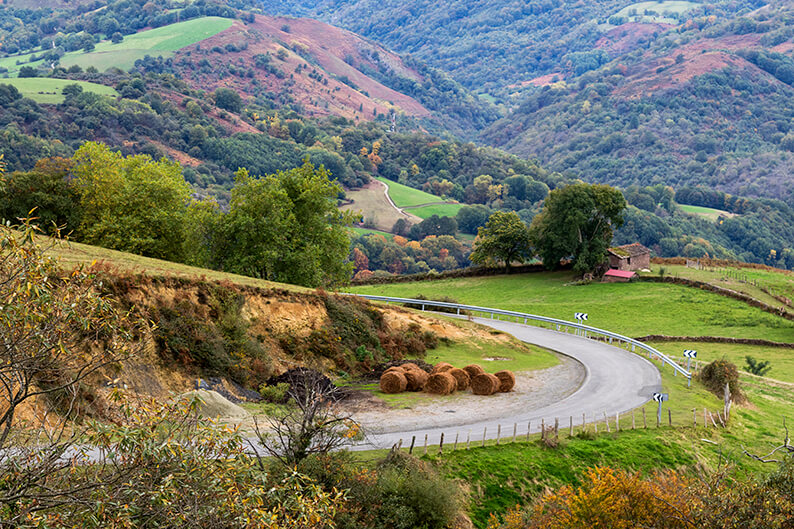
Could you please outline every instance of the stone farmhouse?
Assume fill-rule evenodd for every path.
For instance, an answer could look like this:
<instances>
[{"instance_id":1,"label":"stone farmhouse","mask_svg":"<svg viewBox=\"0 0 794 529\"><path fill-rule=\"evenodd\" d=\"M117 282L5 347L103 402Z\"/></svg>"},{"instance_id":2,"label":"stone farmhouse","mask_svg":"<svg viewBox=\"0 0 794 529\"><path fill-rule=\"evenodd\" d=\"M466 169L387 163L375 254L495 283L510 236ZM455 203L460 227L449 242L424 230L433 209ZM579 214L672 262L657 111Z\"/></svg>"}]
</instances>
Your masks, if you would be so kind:
<instances>
[{"instance_id":1,"label":"stone farmhouse","mask_svg":"<svg viewBox=\"0 0 794 529\"><path fill-rule=\"evenodd\" d=\"M639 243L633 243L631 244L609 248L608 253L609 265L610 269L625 271L636 271L650 268L650 250L646 247Z\"/></svg>"}]
</instances>

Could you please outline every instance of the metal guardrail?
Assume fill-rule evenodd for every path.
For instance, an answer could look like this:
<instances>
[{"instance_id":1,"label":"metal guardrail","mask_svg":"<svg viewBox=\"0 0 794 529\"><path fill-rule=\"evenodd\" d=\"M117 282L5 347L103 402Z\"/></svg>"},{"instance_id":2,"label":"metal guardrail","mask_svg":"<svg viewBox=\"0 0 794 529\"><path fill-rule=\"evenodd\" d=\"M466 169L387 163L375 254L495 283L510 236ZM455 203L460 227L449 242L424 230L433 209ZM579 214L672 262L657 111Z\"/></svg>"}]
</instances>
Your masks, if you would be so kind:
<instances>
[{"instance_id":1,"label":"metal guardrail","mask_svg":"<svg viewBox=\"0 0 794 529\"><path fill-rule=\"evenodd\" d=\"M456 309L457 314L466 311L490 314L492 319L496 315L512 317L524 320L523 324L527 325L529 320L537 321L556 325L556 330L562 332L561 326L565 328L565 332L570 328L580 331L585 338L595 335L606 337L611 345L614 339L631 345L633 352L637 347L647 352L650 358L654 356L659 358L663 363L671 366L674 370L674 374L679 373L686 377L690 386L692 374L665 354L642 342L613 332L573 322L538 315L492 308L429 300L357 294L345 294L359 297L374 301L402 303L408 303L421 306L421 310L425 311L425 307L439 307L451 309Z\"/></svg>"}]
</instances>

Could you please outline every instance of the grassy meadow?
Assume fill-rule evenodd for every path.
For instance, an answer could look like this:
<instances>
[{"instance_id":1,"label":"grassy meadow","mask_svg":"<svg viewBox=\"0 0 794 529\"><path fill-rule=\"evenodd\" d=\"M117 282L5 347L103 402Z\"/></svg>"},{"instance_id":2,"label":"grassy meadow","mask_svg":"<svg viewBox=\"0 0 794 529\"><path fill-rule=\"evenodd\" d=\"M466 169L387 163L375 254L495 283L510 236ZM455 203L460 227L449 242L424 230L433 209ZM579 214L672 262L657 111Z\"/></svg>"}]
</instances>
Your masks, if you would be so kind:
<instances>
[{"instance_id":1,"label":"grassy meadow","mask_svg":"<svg viewBox=\"0 0 794 529\"><path fill-rule=\"evenodd\" d=\"M746 294L765 303L775 307L782 307L786 310L794 311L793 309L780 300L775 298L772 294L794 300L794 273L786 270L772 270L734 267L697 269L687 267L683 265L660 265L654 264L652 273L642 275L659 275L663 267L665 275L685 278L700 281Z\"/></svg>"},{"instance_id":2,"label":"grassy meadow","mask_svg":"<svg viewBox=\"0 0 794 529\"><path fill-rule=\"evenodd\" d=\"M88 53L81 50L67 53L61 58L60 64L66 67L77 65L83 68L93 66L102 71L115 67L127 70L133 67L136 60L143 59L145 55L171 57L174 52L213 36L230 27L234 20L218 17L202 17L125 36L122 42L115 44L108 40L97 43L94 50ZM29 53L0 58L0 67L6 67L10 76L15 76L22 66L39 66L43 61L30 61L32 55L39 55Z\"/></svg>"},{"instance_id":3,"label":"grassy meadow","mask_svg":"<svg viewBox=\"0 0 794 529\"><path fill-rule=\"evenodd\" d=\"M387 185L389 189L388 193L395 205L399 207L416 206L431 203L444 201L441 197L434 195L425 192L382 177L377 177L376 179Z\"/></svg>"},{"instance_id":4,"label":"grassy meadow","mask_svg":"<svg viewBox=\"0 0 794 529\"><path fill-rule=\"evenodd\" d=\"M450 279L435 281L359 286L348 289L355 293L405 297L415 297L421 294L433 300L448 296L461 303L519 311L573 321L574 312L588 312L589 324L633 337L651 334L662 334L676 336L721 336L762 339L784 342L794 342L794 323L752 307L742 302L689 287L654 283L596 283L574 286L569 283L574 279L571 272L546 272L475 278Z\"/></svg>"},{"instance_id":5,"label":"grassy meadow","mask_svg":"<svg viewBox=\"0 0 794 529\"><path fill-rule=\"evenodd\" d=\"M707 220L716 221L720 216L727 217L732 217L736 215L723 210L699 206L685 205L678 205L678 208L685 212L706 218Z\"/></svg>"},{"instance_id":6,"label":"grassy meadow","mask_svg":"<svg viewBox=\"0 0 794 529\"><path fill-rule=\"evenodd\" d=\"M424 219L431 217L433 215L455 217L460 209L463 207L463 204L453 203L445 203L443 204L434 204L416 207L405 208L405 211Z\"/></svg>"},{"instance_id":7,"label":"grassy meadow","mask_svg":"<svg viewBox=\"0 0 794 529\"><path fill-rule=\"evenodd\" d=\"M769 361L771 370L764 376L773 379L794 384L794 349L753 345L700 342L647 342L652 346L669 356L679 358L684 366L686 360L681 358L685 349L693 349L697 351L697 358L701 365L724 357L734 363L740 369L746 369L746 356L750 356L759 361Z\"/></svg>"},{"instance_id":8,"label":"grassy meadow","mask_svg":"<svg viewBox=\"0 0 794 529\"><path fill-rule=\"evenodd\" d=\"M24 97L31 99L40 104L58 104L64 101L63 88L72 84L76 84L82 87L84 91L98 94L116 97L118 93L114 88L107 86L90 82L47 78L10 78L8 79L0 79L0 83L5 84L9 84L15 86Z\"/></svg>"},{"instance_id":9,"label":"grassy meadow","mask_svg":"<svg viewBox=\"0 0 794 529\"><path fill-rule=\"evenodd\" d=\"M237 284L265 288L281 288L290 290L303 291L308 290L298 286L272 282L254 278L196 267L137 255L75 242L62 241L49 250L48 254L59 259L62 266L69 269L82 265L88 266L95 262L99 264L111 267L123 272L161 276L167 275L195 279L203 279L219 281L229 281ZM39 237L39 243L45 247L51 245L53 241L45 237Z\"/></svg>"}]
</instances>

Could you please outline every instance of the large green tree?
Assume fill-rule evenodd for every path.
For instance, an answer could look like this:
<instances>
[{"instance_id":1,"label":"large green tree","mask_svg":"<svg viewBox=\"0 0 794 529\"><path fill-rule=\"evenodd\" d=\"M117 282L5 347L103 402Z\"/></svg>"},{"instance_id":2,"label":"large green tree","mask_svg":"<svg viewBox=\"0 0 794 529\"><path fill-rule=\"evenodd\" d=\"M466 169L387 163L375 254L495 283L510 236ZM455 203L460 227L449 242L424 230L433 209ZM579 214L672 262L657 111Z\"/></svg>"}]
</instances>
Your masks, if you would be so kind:
<instances>
[{"instance_id":1,"label":"large green tree","mask_svg":"<svg viewBox=\"0 0 794 529\"><path fill-rule=\"evenodd\" d=\"M125 157L119 152L112 151L104 144L89 142L79 148L73 158L73 171L82 217L78 231L81 241L100 246L173 261L184 261L186 251L187 215L190 200L190 188L183 178L179 163L163 159L155 161L147 155Z\"/></svg>"},{"instance_id":2,"label":"large green tree","mask_svg":"<svg viewBox=\"0 0 794 529\"><path fill-rule=\"evenodd\" d=\"M479 228L473 251L469 257L471 261L477 264L492 264L500 262L504 263L506 268L510 268L511 263L515 262L522 263L531 257L531 246L528 228L515 212L504 212L498 211L490 216L485 226Z\"/></svg>"},{"instance_id":3,"label":"large green tree","mask_svg":"<svg viewBox=\"0 0 794 529\"><path fill-rule=\"evenodd\" d=\"M352 263L346 262L350 244L347 228L355 219L355 215L337 210L336 201L341 189L338 183L329 179L329 174L323 166L316 168L306 160L301 167L263 177L253 177L244 168L238 171L228 213L219 221L219 241L214 245L216 262L225 270L276 281L312 286L329 285L348 280L352 272Z\"/></svg>"},{"instance_id":4,"label":"large green tree","mask_svg":"<svg viewBox=\"0 0 794 529\"><path fill-rule=\"evenodd\" d=\"M573 260L574 270L581 273L589 272L605 260L607 249L612 242L613 228L623 224L623 212L626 207L626 201L620 191L607 185L576 183L551 191L544 204L543 210L533 219L530 229L532 242L547 268L552 269L558 266L561 260L568 259Z\"/></svg>"}]
</instances>

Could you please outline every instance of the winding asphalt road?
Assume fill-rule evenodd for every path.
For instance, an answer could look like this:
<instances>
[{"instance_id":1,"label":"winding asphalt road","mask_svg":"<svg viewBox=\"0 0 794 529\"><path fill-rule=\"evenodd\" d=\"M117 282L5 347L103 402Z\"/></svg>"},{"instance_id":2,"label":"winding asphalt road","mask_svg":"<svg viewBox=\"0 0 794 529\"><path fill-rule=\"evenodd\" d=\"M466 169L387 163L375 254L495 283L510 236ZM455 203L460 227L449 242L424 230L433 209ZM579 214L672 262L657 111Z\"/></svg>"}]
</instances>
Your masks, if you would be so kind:
<instances>
[{"instance_id":1,"label":"winding asphalt road","mask_svg":"<svg viewBox=\"0 0 794 529\"><path fill-rule=\"evenodd\" d=\"M416 435L417 445L424 444L424 436L428 434L428 444L437 445L443 432L446 437L445 443L452 443L457 432L463 441L471 430L471 442L482 440L484 427L488 429L486 439L496 439L498 425L502 425L502 437L512 437L513 423L519 423L519 435L525 435L528 422L532 424L532 432L539 432L542 418L548 426L559 417L561 426L568 427L571 415L575 425L582 425L582 413L586 414L587 421L591 422L594 415L602 419L605 411L613 420L616 413L622 413L638 407L651 400L653 393L662 391L661 376L656 366L640 355L597 341L556 331L507 322L482 318L471 318L476 322L511 334L522 341L550 349L571 357L578 361L585 367L586 377L580 388L569 396L551 405L534 409L529 401L525 410L518 414L512 413L482 421L467 423L440 428L430 424L423 428L397 432L385 432L369 431L367 441L355 446L355 451L376 448L389 448L402 439L404 447Z\"/></svg>"}]
</instances>

